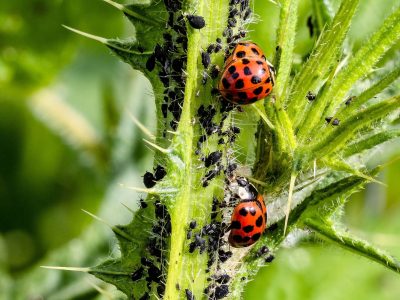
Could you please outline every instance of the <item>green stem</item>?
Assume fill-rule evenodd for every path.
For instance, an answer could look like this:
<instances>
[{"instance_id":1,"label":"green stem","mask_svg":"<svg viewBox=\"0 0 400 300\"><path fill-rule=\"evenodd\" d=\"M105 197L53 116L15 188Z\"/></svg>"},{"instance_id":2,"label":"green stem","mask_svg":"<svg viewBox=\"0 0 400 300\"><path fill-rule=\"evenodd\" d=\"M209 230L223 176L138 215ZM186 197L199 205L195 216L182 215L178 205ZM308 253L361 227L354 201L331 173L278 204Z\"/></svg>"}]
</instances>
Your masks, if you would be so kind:
<instances>
[{"instance_id":1,"label":"green stem","mask_svg":"<svg viewBox=\"0 0 400 300\"><path fill-rule=\"evenodd\" d=\"M215 179L209 187L205 188L200 187L203 170L198 168L198 157L194 154L197 140L196 139L201 133L199 126L194 126L192 122L196 117L198 106L211 101L207 99L200 99L196 96L197 90L203 95L209 93L209 88L201 85L201 50L216 39L226 23L228 8L228 1L224 0L212 1L199 1L187 0L184 6L188 14L194 11L199 15L205 16L207 26L199 31L188 26L187 75L183 108L177 134L172 140L174 160L179 162L170 172L174 177L175 184L180 188L174 199L170 199L169 209L171 216L172 231L170 245L170 253L165 294L163 298L172 300L184 298L185 289L189 289L198 300L202 297L206 283L207 255L201 254L196 250L192 253L188 252L189 242L186 237L187 226L191 220L196 220L199 227L209 221L209 215L204 213L211 205L215 188L213 184L219 185L223 184L220 179ZM217 147L213 143L211 138L207 143L208 148ZM179 291L176 287L178 283L181 288Z\"/></svg>"}]
</instances>

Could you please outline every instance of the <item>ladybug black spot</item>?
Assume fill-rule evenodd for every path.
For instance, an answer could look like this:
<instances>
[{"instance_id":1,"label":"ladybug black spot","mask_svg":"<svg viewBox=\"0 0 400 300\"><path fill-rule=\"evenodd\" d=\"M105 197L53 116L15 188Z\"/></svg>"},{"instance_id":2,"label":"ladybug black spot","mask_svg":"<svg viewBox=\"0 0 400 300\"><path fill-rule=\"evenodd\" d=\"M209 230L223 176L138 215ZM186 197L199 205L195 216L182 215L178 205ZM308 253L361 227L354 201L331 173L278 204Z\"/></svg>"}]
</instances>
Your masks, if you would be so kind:
<instances>
[{"instance_id":1,"label":"ladybug black spot","mask_svg":"<svg viewBox=\"0 0 400 300\"><path fill-rule=\"evenodd\" d=\"M265 91L265 94L267 94L271 91L270 90L268 87Z\"/></svg>"},{"instance_id":2,"label":"ladybug black spot","mask_svg":"<svg viewBox=\"0 0 400 300\"><path fill-rule=\"evenodd\" d=\"M250 99L249 102L249 103L253 103L257 101L259 99L256 97L254 97Z\"/></svg>"},{"instance_id":3,"label":"ladybug black spot","mask_svg":"<svg viewBox=\"0 0 400 300\"><path fill-rule=\"evenodd\" d=\"M243 100L246 100L247 98L247 93L245 92L238 92L238 97Z\"/></svg>"},{"instance_id":4,"label":"ladybug black spot","mask_svg":"<svg viewBox=\"0 0 400 300\"><path fill-rule=\"evenodd\" d=\"M254 207L250 207L249 210L250 214L253 216L255 216L256 212L256 209Z\"/></svg>"},{"instance_id":5,"label":"ladybug black spot","mask_svg":"<svg viewBox=\"0 0 400 300\"><path fill-rule=\"evenodd\" d=\"M261 86L253 90L253 93L256 95L262 94L261 93L263 89L263 87Z\"/></svg>"},{"instance_id":6,"label":"ladybug black spot","mask_svg":"<svg viewBox=\"0 0 400 300\"><path fill-rule=\"evenodd\" d=\"M245 236L242 240L243 243L248 243L249 242L251 238L249 236Z\"/></svg>"},{"instance_id":7,"label":"ladybug black spot","mask_svg":"<svg viewBox=\"0 0 400 300\"><path fill-rule=\"evenodd\" d=\"M242 89L244 87L244 83L243 79L238 79L235 84L235 88L238 89Z\"/></svg>"},{"instance_id":8,"label":"ladybug black spot","mask_svg":"<svg viewBox=\"0 0 400 300\"><path fill-rule=\"evenodd\" d=\"M225 89L228 89L230 86L230 84L226 78L223 78L222 81L222 83Z\"/></svg>"},{"instance_id":9,"label":"ladybug black spot","mask_svg":"<svg viewBox=\"0 0 400 300\"><path fill-rule=\"evenodd\" d=\"M251 48L252 52L256 55L259 55L259 53L256 48Z\"/></svg>"},{"instance_id":10,"label":"ladybug black spot","mask_svg":"<svg viewBox=\"0 0 400 300\"><path fill-rule=\"evenodd\" d=\"M238 235L235 235L231 238L237 243L241 243L243 239L242 240L242 236Z\"/></svg>"},{"instance_id":11,"label":"ladybug black spot","mask_svg":"<svg viewBox=\"0 0 400 300\"><path fill-rule=\"evenodd\" d=\"M239 76L239 74L240 73L236 72L232 74L232 78L236 80Z\"/></svg>"},{"instance_id":12,"label":"ladybug black spot","mask_svg":"<svg viewBox=\"0 0 400 300\"><path fill-rule=\"evenodd\" d=\"M230 225L231 229L240 229L241 227L241 223L238 221L232 221L231 226Z\"/></svg>"},{"instance_id":13,"label":"ladybug black spot","mask_svg":"<svg viewBox=\"0 0 400 300\"><path fill-rule=\"evenodd\" d=\"M245 51L240 51L238 52L237 52L236 56L239 58L245 57L246 54Z\"/></svg>"},{"instance_id":14,"label":"ladybug black spot","mask_svg":"<svg viewBox=\"0 0 400 300\"><path fill-rule=\"evenodd\" d=\"M256 225L257 227L261 227L263 223L263 217L261 216L259 216L256 221Z\"/></svg>"},{"instance_id":15,"label":"ladybug black spot","mask_svg":"<svg viewBox=\"0 0 400 300\"><path fill-rule=\"evenodd\" d=\"M231 94L226 94L226 98L229 100L232 100L233 99L233 95Z\"/></svg>"},{"instance_id":16,"label":"ladybug black spot","mask_svg":"<svg viewBox=\"0 0 400 300\"><path fill-rule=\"evenodd\" d=\"M189 23L192 27L196 29L200 29L206 26L205 21L203 17L201 16L192 15L188 15L187 18L189 22Z\"/></svg>"},{"instance_id":17,"label":"ladybug black spot","mask_svg":"<svg viewBox=\"0 0 400 300\"><path fill-rule=\"evenodd\" d=\"M247 65L244 69L244 74L247 75L252 75L252 73L249 67Z\"/></svg>"},{"instance_id":18,"label":"ladybug black spot","mask_svg":"<svg viewBox=\"0 0 400 300\"><path fill-rule=\"evenodd\" d=\"M248 212L246 208L242 208L239 210L239 214L242 216L247 216Z\"/></svg>"},{"instance_id":19,"label":"ladybug black spot","mask_svg":"<svg viewBox=\"0 0 400 300\"><path fill-rule=\"evenodd\" d=\"M255 75L256 76L252 76L251 81L253 84L257 84L261 82L261 78L260 77Z\"/></svg>"},{"instance_id":20,"label":"ladybug black spot","mask_svg":"<svg viewBox=\"0 0 400 300\"><path fill-rule=\"evenodd\" d=\"M257 233L253 235L252 238L253 241L256 241L260 238L261 234L259 233Z\"/></svg>"},{"instance_id":21,"label":"ladybug black spot","mask_svg":"<svg viewBox=\"0 0 400 300\"><path fill-rule=\"evenodd\" d=\"M253 231L254 230L254 226L252 225L248 225L244 227L243 226L243 231L247 233L249 233Z\"/></svg>"},{"instance_id":22,"label":"ladybug black spot","mask_svg":"<svg viewBox=\"0 0 400 300\"><path fill-rule=\"evenodd\" d=\"M232 74L236 71L236 67L233 65L229 67L228 70L230 74Z\"/></svg>"},{"instance_id":23,"label":"ladybug black spot","mask_svg":"<svg viewBox=\"0 0 400 300\"><path fill-rule=\"evenodd\" d=\"M245 58L243 58L242 61L243 65L244 63L245 65L250 63L249 59Z\"/></svg>"},{"instance_id":24,"label":"ladybug black spot","mask_svg":"<svg viewBox=\"0 0 400 300\"><path fill-rule=\"evenodd\" d=\"M257 60L256 63L260 65L264 64L263 63L263 61L259 60Z\"/></svg>"}]
</instances>

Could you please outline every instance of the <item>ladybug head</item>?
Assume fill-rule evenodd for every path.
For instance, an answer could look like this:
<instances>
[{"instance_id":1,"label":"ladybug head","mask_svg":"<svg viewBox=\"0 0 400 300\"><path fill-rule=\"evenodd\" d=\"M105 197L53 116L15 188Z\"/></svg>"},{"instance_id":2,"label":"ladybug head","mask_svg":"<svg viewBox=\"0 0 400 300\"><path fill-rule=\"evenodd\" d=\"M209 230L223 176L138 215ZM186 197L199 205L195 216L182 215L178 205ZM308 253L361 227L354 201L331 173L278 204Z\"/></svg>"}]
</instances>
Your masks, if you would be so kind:
<instances>
[{"instance_id":1,"label":"ladybug head","mask_svg":"<svg viewBox=\"0 0 400 300\"><path fill-rule=\"evenodd\" d=\"M235 195L241 200L239 201L254 200L257 198L258 192L255 187L251 184L250 184L246 178L242 177L237 177L230 185L230 189L234 195Z\"/></svg>"}]
</instances>

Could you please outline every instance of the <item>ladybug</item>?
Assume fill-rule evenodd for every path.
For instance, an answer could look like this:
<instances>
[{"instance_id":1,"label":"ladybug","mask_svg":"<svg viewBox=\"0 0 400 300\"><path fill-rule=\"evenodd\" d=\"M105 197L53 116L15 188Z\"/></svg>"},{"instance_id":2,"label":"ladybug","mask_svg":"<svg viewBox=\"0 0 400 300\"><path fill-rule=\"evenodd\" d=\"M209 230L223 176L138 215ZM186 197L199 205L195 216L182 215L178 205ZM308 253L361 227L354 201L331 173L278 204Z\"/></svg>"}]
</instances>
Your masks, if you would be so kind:
<instances>
[{"instance_id":1,"label":"ladybug","mask_svg":"<svg viewBox=\"0 0 400 300\"><path fill-rule=\"evenodd\" d=\"M263 197L262 195L258 193L254 186L250 184L245 178L239 178L237 181L239 186L238 191L238 195L241 201L234 209L231 219L230 229L231 229L228 239L230 245L237 248L250 246L260 238L266 227L267 217L267 212Z\"/></svg>"},{"instance_id":2,"label":"ladybug","mask_svg":"<svg viewBox=\"0 0 400 300\"><path fill-rule=\"evenodd\" d=\"M268 62L260 47L254 43L250 42L242 42L237 44L232 53L226 60L224 68L218 88L223 98L236 104L250 104L262 99L270 94L274 85L274 68L270 62Z\"/></svg>"}]
</instances>

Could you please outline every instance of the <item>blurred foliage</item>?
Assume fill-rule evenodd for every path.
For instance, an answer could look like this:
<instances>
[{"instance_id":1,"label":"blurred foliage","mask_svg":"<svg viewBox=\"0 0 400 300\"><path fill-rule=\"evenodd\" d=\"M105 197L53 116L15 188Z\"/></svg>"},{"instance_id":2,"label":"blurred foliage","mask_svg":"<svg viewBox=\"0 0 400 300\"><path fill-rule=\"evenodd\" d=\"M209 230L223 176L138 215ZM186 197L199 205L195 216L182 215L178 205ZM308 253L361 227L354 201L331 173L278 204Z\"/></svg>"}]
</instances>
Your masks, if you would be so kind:
<instances>
[{"instance_id":1,"label":"blurred foliage","mask_svg":"<svg viewBox=\"0 0 400 300\"><path fill-rule=\"evenodd\" d=\"M140 180L139 174L150 165L148 158L149 150L139 143L141 136L117 125L122 113L129 110L144 121L152 119L145 104L150 92L142 88L144 79L110 55L101 46L73 35L62 28L61 24L71 25L103 37L130 36L123 28L127 21L122 19L117 11L98 0L20 0L0 2L0 261L0 287L11 286L14 279L23 277L31 272L36 272L37 281L42 280L45 273L49 282L59 280L65 286L75 278L76 274L60 275L50 271L37 269L37 262L82 233L90 223L90 219L81 212L81 208L95 211L107 201L109 207L121 207L121 202L134 204L137 200L134 193L124 191L110 197L110 186L114 188L118 181L113 179L120 178L129 183ZM298 248L283 250L272 265L261 270L256 280L248 286L245 299L399 299L398 277L379 266L335 248L330 251L320 251L327 246L313 239ZM346 221L351 228L356 228L373 241L386 247L399 257L399 239L400 187L397 182L400 175L400 162L394 162L379 178L388 184L387 188L373 184L364 191L354 196L347 208ZM114 158L107 152L94 159L68 144L63 137L54 133L50 125L31 111L30 98L44 87L83 116L99 137L102 145L117 143ZM357 49L365 38L370 35L391 11L393 1L365 0L360 3L356 18L351 27L349 45ZM259 40L268 57L272 57L275 50L271 48L278 18L278 9L273 1L257 0L254 6L261 22L251 25L251 36ZM310 1L301 1L296 52L299 58L308 55L314 42L306 25L311 7ZM111 246L103 241L96 243L88 237L105 236L104 231L91 227L81 237L96 246L98 256L108 256ZM392 157L400 144L392 143L375 155ZM63 262L69 265L92 264L78 248L76 261ZM127 176L115 176L121 172L128 157L134 165ZM110 222L116 220L114 211L122 212L114 208L106 214ZM22 285L26 290L19 291L22 298L35 288ZM96 294L91 287L83 283L89 291L86 295L90 299ZM245 150L246 138L241 139ZM49 295L58 291L49 289ZM388 56L395 55L393 50Z\"/></svg>"}]
</instances>

